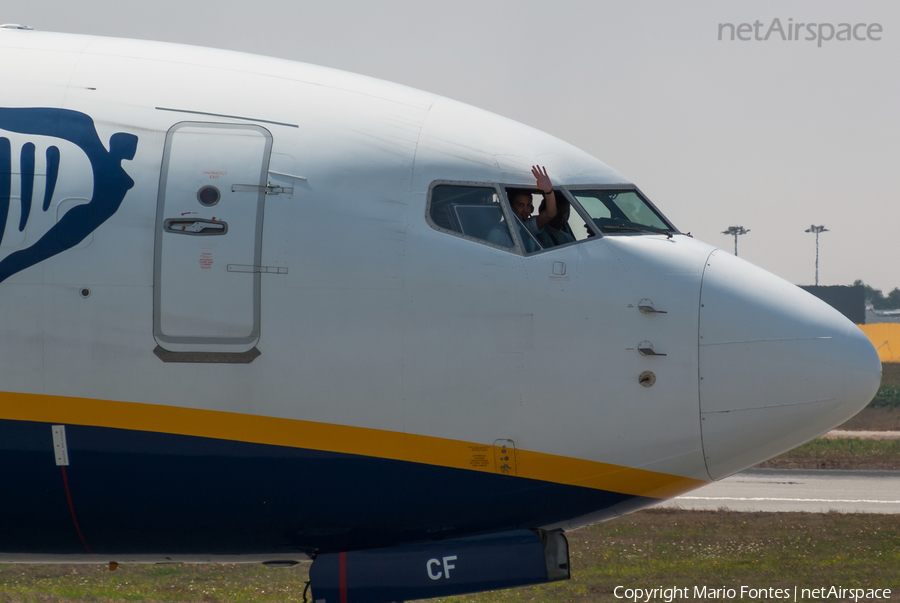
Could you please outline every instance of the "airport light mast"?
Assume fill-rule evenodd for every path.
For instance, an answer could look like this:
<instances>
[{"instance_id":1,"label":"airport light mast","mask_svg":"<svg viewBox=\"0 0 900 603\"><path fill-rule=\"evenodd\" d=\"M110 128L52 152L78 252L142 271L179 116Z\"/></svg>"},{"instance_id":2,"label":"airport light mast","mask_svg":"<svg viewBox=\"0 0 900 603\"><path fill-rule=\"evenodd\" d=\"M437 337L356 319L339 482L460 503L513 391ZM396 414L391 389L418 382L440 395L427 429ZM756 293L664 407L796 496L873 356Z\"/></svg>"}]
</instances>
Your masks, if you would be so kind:
<instances>
[{"instance_id":1,"label":"airport light mast","mask_svg":"<svg viewBox=\"0 0 900 603\"><path fill-rule=\"evenodd\" d=\"M738 236L749 233L750 229L746 229L742 226L730 226L727 230L722 232L722 234L730 235L734 235L735 246L734 255L737 256L738 255L737 246L738 240Z\"/></svg>"},{"instance_id":2,"label":"airport light mast","mask_svg":"<svg viewBox=\"0 0 900 603\"><path fill-rule=\"evenodd\" d=\"M818 276L819 254L819 234L828 231L824 226L811 225L809 229L805 230L805 232L810 233L814 233L816 236L816 247L815 280L815 285L818 286L819 282Z\"/></svg>"}]
</instances>

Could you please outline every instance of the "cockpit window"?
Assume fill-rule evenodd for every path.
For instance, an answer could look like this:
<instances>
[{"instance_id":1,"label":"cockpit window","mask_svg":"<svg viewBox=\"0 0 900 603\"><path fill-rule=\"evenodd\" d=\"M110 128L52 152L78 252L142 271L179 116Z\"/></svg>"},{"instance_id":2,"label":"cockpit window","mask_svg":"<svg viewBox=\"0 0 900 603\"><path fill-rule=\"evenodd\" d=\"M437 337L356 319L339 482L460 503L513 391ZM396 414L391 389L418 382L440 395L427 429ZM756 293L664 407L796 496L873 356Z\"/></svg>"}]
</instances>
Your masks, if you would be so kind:
<instances>
[{"instance_id":1,"label":"cockpit window","mask_svg":"<svg viewBox=\"0 0 900 603\"><path fill-rule=\"evenodd\" d=\"M492 187L445 185L439 185L432 188L429 213L433 225L441 229L458 233L466 237L480 240L502 248L512 249L514 245L505 216L502 209L498 192Z\"/></svg>"},{"instance_id":2,"label":"cockpit window","mask_svg":"<svg viewBox=\"0 0 900 603\"><path fill-rule=\"evenodd\" d=\"M604 234L670 233L677 232L657 211L634 190L619 191L609 190L571 190L570 192Z\"/></svg>"},{"instance_id":3,"label":"cockpit window","mask_svg":"<svg viewBox=\"0 0 900 603\"><path fill-rule=\"evenodd\" d=\"M608 235L677 234L677 229L636 189L610 189L581 185L554 187L557 212L553 218L539 220L543 227L538 230L536 218L547 211L545 195L533 187L506 186L502 184L443 180L432 184L426 208L427 222L437 230L499 249L528 256Z\"/></svg>"}]
</instances>

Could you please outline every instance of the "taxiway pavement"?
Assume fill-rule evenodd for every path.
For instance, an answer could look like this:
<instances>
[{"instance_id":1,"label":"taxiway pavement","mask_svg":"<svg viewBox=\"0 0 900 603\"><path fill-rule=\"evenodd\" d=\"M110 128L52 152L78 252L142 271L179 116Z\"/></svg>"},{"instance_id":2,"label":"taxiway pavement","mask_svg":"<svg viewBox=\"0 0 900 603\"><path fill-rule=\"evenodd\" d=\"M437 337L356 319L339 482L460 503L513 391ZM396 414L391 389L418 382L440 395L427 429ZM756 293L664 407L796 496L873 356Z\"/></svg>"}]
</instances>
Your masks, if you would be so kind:
<instances>
[{"instance_id":1,"label":"taxiway pavement","mask_svg":"<svg viewBox=\"0 0 900 603\"><path fill-rule=\"evenodd\" d=\"M900 513L900 471L882 470L796 470L750 469L661 504L657 507L702 510L726 509L735 511L798 512L887 513Z\"/></svg>"}]
</instances>

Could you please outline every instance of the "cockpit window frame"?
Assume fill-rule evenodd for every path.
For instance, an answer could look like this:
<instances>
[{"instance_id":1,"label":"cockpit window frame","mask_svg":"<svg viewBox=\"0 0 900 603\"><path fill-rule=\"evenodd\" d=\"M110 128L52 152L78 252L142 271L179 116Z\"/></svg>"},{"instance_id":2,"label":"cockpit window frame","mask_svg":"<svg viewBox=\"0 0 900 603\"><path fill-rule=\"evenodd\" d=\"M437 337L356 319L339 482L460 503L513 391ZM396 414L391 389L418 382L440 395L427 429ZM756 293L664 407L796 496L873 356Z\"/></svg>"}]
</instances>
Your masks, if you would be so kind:
<instances>
[{"instance_id":1,"label":"cockpit window frame","mask_svg":"<svg viewBox=\"0 0 900 603\"><path fill-rule=\"evenodd\" d=\"M570 246L584 242L585 239L577 240L567 243L550 247L543 247L537 239L530 233L527 234L533 242L538 246L538 249L530 252L525 251L525 246L521 238L520 228L514 229L520 254L526 257L531 257L545 252ZM498 185L502 188L505 210L510 212L515 222L521 229L526 230L520 218L512 212L510 200L508 196L508 190L511 189L518 191L528 191L534 194L540 194L543 192L535 186L527 186L512 184L502 184ZM567 193L563 187L554 185L553 190L557 193L563 192L571 207L576 209L576 212L583 220L585 215L584 211L571 195ZM598 233L596 226L591 218L585 219L585 224L590 224L594 232Z\"/></svg>"},{"instance_id":2,"label":"cockpit window frame","mask_svg":"<svg viewBox=\"0 0 900 603\"><path fill-rule=\"evenodd\" d=\"M589 240L598 240L608 236L619 236L618 233L603 232L574 196L573 191L587 191L594 190L632 192L638 195L669 229L672 234L682 234L671 222L647 197L638 187L632 184L592 184L560 185L554 186L554 191L563 195L580 218L594 235L586 238L550 247L544 247L531 235L532 240L539 248L533 251L526 251L526 246L520 229L524 228L520 219L512 211L508 194L508 189L533 191L534 195L540 193L538 187L504 182L467 181L440 179L431 182L428 189L425 211L426 223L434 230L501 251L525 257L530 257L550 251L583 243ZM513 243L513 247L505 247L489 241L438 225L431 216L434 189L439 186L451 186L492 189L498 196L502 213Z\"/></svg>"}]
</instances>

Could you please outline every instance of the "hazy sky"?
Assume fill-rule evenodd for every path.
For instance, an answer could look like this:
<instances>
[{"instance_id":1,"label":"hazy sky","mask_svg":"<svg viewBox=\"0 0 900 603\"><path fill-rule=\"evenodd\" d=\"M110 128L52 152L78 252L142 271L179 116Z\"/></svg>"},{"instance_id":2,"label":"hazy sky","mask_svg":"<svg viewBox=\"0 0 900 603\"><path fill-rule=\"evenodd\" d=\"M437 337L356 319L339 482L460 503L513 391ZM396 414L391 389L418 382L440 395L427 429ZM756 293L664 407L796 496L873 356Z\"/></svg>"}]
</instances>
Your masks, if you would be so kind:
<instances>
[{"instance_id":1,"label":"hazy sky","mask_svg":"<svg viewBox=\"0 0 900 603\"><path fill-rule=\"evenodd\" d=\"M394 81L466 102L542 129L593 154L635 182L682 231L731 251L734 239L720 233L732 224L752 230L739 241L740 256L798 284L814 282L815 236L804 232L813 223L830 229L820 236L820 284L849 284L857 278L886 291L900 285L900 76L900 4L894 0L769 2L765 1L653 2L488 0L398 0L360 1L248 0L124 2L108 0L2 0L0 23L24 23L37 29L171 41L252 52L323 65ZM719 42L719 25L761 22L757 35L763 37L776 17L787 35L788 24L817 24L799 29L800 40L783 41L776 30L767 40L731 41L728 28ZM881 40L819 41L843 23L867 25L854 30L860 38L868 32Z\"/></svg>"}]
</instances>

